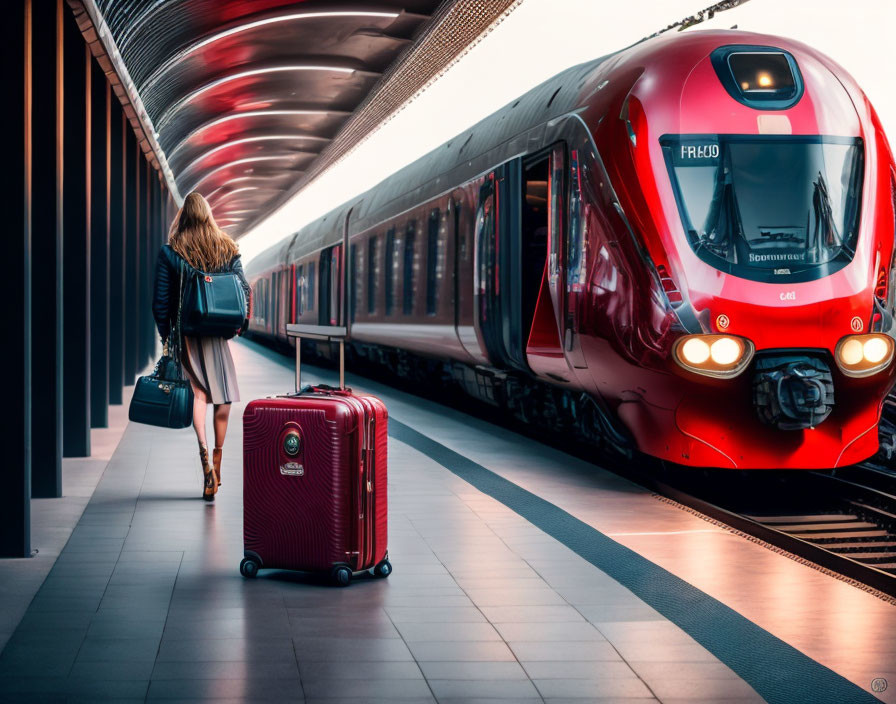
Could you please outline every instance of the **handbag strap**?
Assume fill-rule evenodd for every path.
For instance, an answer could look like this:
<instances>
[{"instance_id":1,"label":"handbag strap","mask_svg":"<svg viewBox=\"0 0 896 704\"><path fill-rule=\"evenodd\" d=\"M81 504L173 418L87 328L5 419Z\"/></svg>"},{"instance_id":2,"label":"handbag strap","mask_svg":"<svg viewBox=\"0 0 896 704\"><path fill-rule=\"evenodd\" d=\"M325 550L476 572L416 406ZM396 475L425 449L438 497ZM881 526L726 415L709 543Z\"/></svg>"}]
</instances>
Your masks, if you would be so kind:
<instances>
[{"instance_id":1,"label":"handbag strap","mask_svg":"<svg viewBox=\"0 0 896 704\"><path fill-rule=\"evenodd\" d=\"M179 376L183 377L181 357L182 350L184 349L181 325L181 313L183 298L184 262L179 256L179 293L177 314L177 318L175 326L176 333L174 354L173 355Z\"/></svg>"}]
</instances>

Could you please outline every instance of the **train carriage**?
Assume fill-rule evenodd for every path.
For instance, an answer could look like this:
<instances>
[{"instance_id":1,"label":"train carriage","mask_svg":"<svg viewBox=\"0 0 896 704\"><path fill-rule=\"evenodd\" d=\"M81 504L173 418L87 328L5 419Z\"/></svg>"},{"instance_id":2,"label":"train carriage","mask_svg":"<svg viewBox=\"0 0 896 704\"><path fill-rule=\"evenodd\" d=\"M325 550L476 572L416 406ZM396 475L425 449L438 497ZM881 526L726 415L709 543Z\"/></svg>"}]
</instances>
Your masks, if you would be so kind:
<instances>
[{"instance_id":1,"label":"train carriage","mask_svg":"<svg viewBox=\"0 0 896 704\"><path fill-rule=\"evenodd\" d=\"M394 365L436 369L471 393L522 417L576 427L586 436L683 464L732 468L825 468L847 465L893 449L893 423L881 413L894 382L894 232L896 180L892 156L875 112L845 70L805 45L782 38L735 31L698 31L662 36L561 73L363 194L308 225L250 263L248 270L257 299L251 333L284 341L287 322L347 325L353 353Z\"/></svg>"}]
</instances>

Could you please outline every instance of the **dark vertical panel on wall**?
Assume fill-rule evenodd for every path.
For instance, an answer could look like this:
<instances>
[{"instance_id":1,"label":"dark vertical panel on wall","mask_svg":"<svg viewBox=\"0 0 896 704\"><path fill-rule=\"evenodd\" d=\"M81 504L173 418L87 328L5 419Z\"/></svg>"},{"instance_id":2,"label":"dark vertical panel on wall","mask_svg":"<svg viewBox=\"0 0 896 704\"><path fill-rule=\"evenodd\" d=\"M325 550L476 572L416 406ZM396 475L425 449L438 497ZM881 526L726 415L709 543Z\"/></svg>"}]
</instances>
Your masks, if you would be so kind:
<instances>
[{"instance_id":1,"label":"dark vertical panel on wall","mask_svg":"<svg viewBox=\"0 0 896 704\"><path fill-rule=\"evenodd\" d=\"M141 245L141 325L142 361L145 366L148 362L151 354L152 340L150 325L151 316L149 298L149 292L151 281L149 272L151 231L150 227L151 217L151 202L152 180L154 176L154 169L148 161L144 159L142 176L143 207L141 211L142 228Z\"/></svg>"},{"instance_id":2,"label":"dark vertical panel on wall","mask_svg":"<svg viewBox=\"0 0 896 704\"><path fill-rule=\"evenodd\" d=\"M4 449L3 470L0 474L0 556L21 557L30 555L31 394L30 389L31 367L31 279L31 189L31 2L26 0L5 6L0 30L3 67L0 82L9 101L2 113L3 126L9 137L4 148L4 162L0 174L0 189L7 235L4 239L4 254L8 262L1 284L6 317L4 325L17 338L0 345L0 362L8 373L4 388L4 400L11 412L5 415L0 431Z\"/></svg>"},{"instance_id":3,"label":"dark vertical panel on wall","mask_svg":"<svg viewBox=\"0 0 896 704\"><path fill-rule=\"evenodd\" d=\"M149 292L147 298L147 310L151 310L151 299L154 281L154 272L158 249L158 234L159 218L158 214L159 192L159 185L158 172L152 167L150 173L150 193L149 228L147 266L147 279ZM150 360L155 354L155 347L157 334L152 316L149 314L147 322Z\"/></svg>"},{"instance_id":4,"label":"dark vertical panel on wall","mask_svg":"<svg viewBox=\"0 0 896 704\"><path fill-rule=\"evenodd\" d=\"M154 280L154 267L156 259L158 240L158 222L157 205L159 184L158 177L158 171L150 165L149 172L149 200L148 223L147 252L147 291L146 304L147 316L146 321L148 347L147 352L148 358L151 362L156 352L156 340L157 334L151 312L151 302Z\"/></svg>"},{"instance_id":5,"label":"dark vertical panel on wall","mask_svg":"<svg viewBox=\"0 0 896 704\"><path fill-rule=\"evenodd\" d=\"M124 124L125 138L125 231L124 235L125 249L125 337L124 341L125 351L125 385L129 386L134 383L137 370L137 357L138 351L136 345L137 328L136 303L137 262L136 237L137 225L136 204L137 184L137 147L135 138L126 120Z\"/></svg>"},{"instance_id":6,"label":"dark vertical panel on wall","mask_svg":"<svg viewBox=\"0 0 896 704\"><path fill-rule=\"evenodd\" d=\"M135 351L135 375L143 369L144 365L143 331L142 320L144 316L142 307L143 263L143 214L145 210L145 205L143 201L143 189L145 184L144 167L144 157L139 145L135 141L135 226L134 230L135 274L133 282L135 299L133 316L134 320L134 334L133 343Z\"/></svg>"},{"instance_id":7,"label":"dark vertical panel on wall","mask_svg":"<svg viewBox=\"0 0 896 704\"><path fill-rule=\"evenodd\" d=\"M91 192L90 135L90 54L72 14L64 12L64 53L65 59L64 82L64 113L65 127L63 185L64 230L63 235L64 289L63 424L63 451L65 456L90 456L90 306L90 224L89 220Z\"/></svg>"},{"instance_id":8,"label":"dark vertical panel on wall","mask_svg":"<svg viewBox=\"0 0 896 704\"><path fill-rule=\"evenodd\" d=\"M108 184L109 122L108 101L111 91L104 73L96 61L90 60L91 77L89 98L91 102L90 144L91 148L90 167L91 171L90 232L91 243L90 286L90 328L91 384L90 391L91 427L108 427L109 368L109 269Z\"/></svg>"},{"instance_id":9,"label":"dark vertical panel on wall","mask_svg":"<svg viewBox=\"0 0 896 704\"><path fill-rule=\"evenodd\" d=\"M31 414L32 428L40 428L40 433L32 433L31 493L36 498L54 498L62 495L62 363L63 356L62 295L62 150L63 144L62 85L63 75L62 36L63 0L37 0L35 6L40 17L40 30L32 34L32 201L40 206L31 209L32 247L39 254L39 276L32 277L31 326L32 349Z\"/></svg>"},{"instance_id":10,"label":"dark vertical panel on wall","mask_svg":"<svg viewBox=\"0 0 896 704\"><path fill-rule=\"evenodd\" d=\"M109 404L121 404L123 400L122 388L125 382L124 365L125 350L124 339L125 258L124 253L124 188L123 169L124 117L119 100L112 94L109 99L110 117L110 147L107 186L109 194L108 211L109 235Z\"/></svg>"}]
</instances>

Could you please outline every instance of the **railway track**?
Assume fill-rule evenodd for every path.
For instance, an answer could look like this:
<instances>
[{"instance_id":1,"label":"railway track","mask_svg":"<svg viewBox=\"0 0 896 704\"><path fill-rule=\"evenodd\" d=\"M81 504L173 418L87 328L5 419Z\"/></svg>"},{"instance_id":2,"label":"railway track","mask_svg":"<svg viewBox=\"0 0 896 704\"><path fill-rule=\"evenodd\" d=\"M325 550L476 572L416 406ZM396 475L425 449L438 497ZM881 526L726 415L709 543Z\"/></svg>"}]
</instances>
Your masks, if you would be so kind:
<instances>
[{"instance_id":1,"label":"railway track","mask_svg":"<svg viewBox=\"0 0 896 704\"><path fill-rule=\"evenodd\" d=\"M635 480L661 495L768 544L892 597L896 598L896 479L891 471L878 476L874 468L861 466L832 472L783 473L761 477L739 477L694 487L689 480L667 474L662 477L638 475ZM873 482L890 485L873 487Z\"/></svg>"},{"instance_id":2,"label":"railway track","mask_svg":"<svg viewBox=\"0 0 896 704\"><path fill-rule=\"evenodd\" d=\"M828 471L738 473L698 472L682 467L664 467L662 473L637 472L633 479L662 495L758 539L896 599L896 457L892 438L888 444L885 434L896 429L896 396L891 396L885 403L881 454L859 465Z\"/></svg>"}]
</instances>

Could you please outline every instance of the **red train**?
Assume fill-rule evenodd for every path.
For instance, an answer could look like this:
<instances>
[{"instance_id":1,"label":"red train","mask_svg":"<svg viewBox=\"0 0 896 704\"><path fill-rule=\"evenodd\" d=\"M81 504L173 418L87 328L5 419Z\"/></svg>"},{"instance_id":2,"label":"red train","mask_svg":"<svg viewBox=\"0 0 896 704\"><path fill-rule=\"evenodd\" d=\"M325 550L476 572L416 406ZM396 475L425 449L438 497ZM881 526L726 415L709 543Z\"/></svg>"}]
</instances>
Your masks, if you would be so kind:
<instances>
[{"instance_id":1,"label":"red train","mask_svg":"<svg viewBox=\"0 0 896 704\"><path fill-rule=\"evenodd\" d=\"M877 115L854 80L830 59L793 40L737 31L699 31L651 39L609 56L564 71L404 169L252 260L248 268L256 302L251 332L284 340L287 321L347 325L353 353L434 382L443 378L524 418L574 426L585 435L686 465L733 468L833 468L862 461L880 451L891 457L895 427L881 412L894 385L896 167Z\"/></svg>"}]
</instances>

